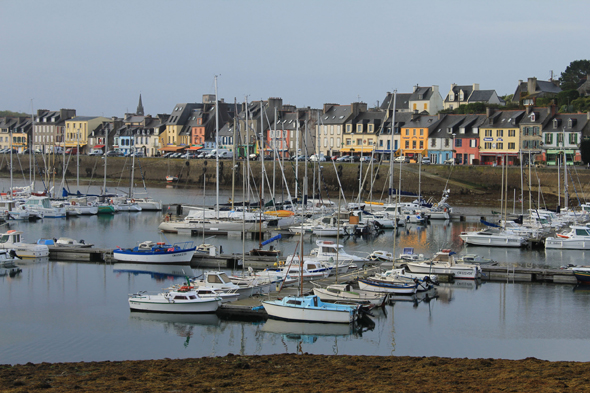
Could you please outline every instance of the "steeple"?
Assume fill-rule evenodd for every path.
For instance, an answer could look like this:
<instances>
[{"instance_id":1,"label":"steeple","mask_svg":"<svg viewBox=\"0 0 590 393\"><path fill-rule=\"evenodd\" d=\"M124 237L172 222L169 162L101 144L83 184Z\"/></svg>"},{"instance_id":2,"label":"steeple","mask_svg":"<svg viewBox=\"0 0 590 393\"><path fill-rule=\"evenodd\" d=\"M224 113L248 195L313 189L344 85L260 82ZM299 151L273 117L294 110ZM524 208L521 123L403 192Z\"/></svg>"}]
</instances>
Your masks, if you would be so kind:
<instances>
[{"instance_id":1,"label":"steeple","mask_svg":"<svg viewBox=\"0 0 590 393\"><path fill-rule=\"evenodd\" d=\"M137 115L143 116L144 114L144 109L142 103L142 98L140 93L139 99L139 103L136 112Z\"/></svg>"}]
</instances>

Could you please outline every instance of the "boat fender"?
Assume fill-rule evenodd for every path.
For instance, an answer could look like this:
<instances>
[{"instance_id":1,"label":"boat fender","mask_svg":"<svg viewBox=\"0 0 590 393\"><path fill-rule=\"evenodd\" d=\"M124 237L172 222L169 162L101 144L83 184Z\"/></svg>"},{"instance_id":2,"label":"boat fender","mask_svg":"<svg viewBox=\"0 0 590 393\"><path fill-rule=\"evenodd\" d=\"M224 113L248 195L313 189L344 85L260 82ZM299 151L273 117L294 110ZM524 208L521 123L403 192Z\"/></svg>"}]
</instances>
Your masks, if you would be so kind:
<instances>
[{"instance_id":1,"label":"boat fender","mask_svg":"<svg viewBox=\"0 0 590 393\"><path fill-rule=\"evenodd\" d=\"M168 222L169 222L170 218L167 214L165 217L165 221Z\"/></svg>"},{"instance_id":2,"label":"boat fender","mask_svg":"<svg viewBox=\"0 0 590 393\"><path fill-rule=\"evenodd\" d=\"M75 200L74 202L73 200L71 203L72 206L75 206L76 204Z\"/></svg>"},{"instance_id":3,"label":"boat fender","mask_svg":"<svg viewBox=\"0 0 590 393\"><path fill-rule=\"evenodd\" d=\"M87 204L88 206L92 206L92 203L88 202Z\"/></svg>"},{"instance_id":4,"label":"boat fender","mask_svg":"<svg viewBox=\"0 0 590 393\"><path fill-rule=\"evenodd\" d=\"M135 203L135 199L131 199L131 202L134 203Z\"/></svg>"},{"instance_id":5,"label":"boat fender","mask_svg":"<svg viewBox=\"0 0 590 393\"><path fill-rule=\"evenodd\" d=\"M173 247L170 248L169 249L168 247L167 252L171 252L175 250L174 249Z\"/></svg>"},{"instance_id":6,"label":"boat fender","mask_svg":"<svg viewBox=\"0 0 590 393\"><path fill-rule=\"evenodd\" d=\"M110 199L109 202L111 204L113 204L113 199Z\"/></svg>"}]
</instances>

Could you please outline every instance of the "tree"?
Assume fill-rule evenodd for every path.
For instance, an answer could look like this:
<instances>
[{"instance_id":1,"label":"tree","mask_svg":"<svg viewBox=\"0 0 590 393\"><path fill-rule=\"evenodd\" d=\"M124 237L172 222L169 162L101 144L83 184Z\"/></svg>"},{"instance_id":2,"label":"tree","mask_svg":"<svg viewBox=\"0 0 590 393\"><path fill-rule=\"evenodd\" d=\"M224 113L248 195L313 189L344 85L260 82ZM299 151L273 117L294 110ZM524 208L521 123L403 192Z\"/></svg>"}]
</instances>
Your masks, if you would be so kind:
<instances>
[{"instance_id":1,"label":"tree","mask_svg":"<svg viewBox=\"0 0 590 393\"><path fill-rule=\"evenodd\" d=\"M562 90L566 90L577 89L581 81L586 79L586 77L590 72L590 60L578 60L571 62L564 72L563 71L559 80Z\"/></svg>"},{"instance_id":2,"label":"tree","mask_svg":"<svg viewBox=\"0 0 590 393\"><path fill-rule=\"evenodd\" d=\"M556 98L557 100L557 104L558 106L569 105L575 100L579 97L579 93L577 90L573 89L571 90L564 90L558 94Z\"/></svg>"}]
</instances>

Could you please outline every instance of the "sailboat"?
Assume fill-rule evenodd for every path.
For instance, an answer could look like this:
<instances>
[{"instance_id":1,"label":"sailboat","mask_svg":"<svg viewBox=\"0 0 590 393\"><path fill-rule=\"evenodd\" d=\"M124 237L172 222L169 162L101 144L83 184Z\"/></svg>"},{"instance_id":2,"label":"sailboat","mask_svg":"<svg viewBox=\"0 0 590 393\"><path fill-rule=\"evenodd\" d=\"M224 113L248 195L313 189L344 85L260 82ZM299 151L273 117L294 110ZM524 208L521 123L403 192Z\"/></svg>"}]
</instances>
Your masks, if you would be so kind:
<instances>
[{"instance_id":1,"label":"sailboat","mask_svg":"<svg viewBox=\"0 0 590 393\"><path fill-rule=\"evenodd\" d=\"M360 318L361 310L361 304L352 305L344 304L326 303L321 300L318 295L303 296L303 274L300 274L299 296L287 296L281 299L264 301L262 303L263 307L271 318L282 319L292 321L335 323L353 323ZM301 251L299 261L300 272L304 270L303 251L303 233L300 234ZM307 177L307 172L304 177L303 185L304 185L303 195L306 195ZM305 166L307 169L307 161Z\"/></svg>"}]
</instances>

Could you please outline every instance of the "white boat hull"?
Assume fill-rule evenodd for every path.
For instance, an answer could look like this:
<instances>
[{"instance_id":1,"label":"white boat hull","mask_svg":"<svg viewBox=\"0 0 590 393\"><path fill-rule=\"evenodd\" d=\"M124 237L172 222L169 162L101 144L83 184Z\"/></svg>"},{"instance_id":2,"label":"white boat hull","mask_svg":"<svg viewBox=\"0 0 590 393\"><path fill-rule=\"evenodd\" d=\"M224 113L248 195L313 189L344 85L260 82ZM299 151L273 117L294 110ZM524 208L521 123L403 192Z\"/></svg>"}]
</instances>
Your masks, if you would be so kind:
<instances>
[{"instance_id":1,"label":"white boat hull","mask_svg":"<svg viewBox=\"0 0 590 393\"><path fill-rule=\"evenodd\" d=\"M351 323L355 321L356 317L354 313L340 310L330 310L322 308L312 309L314 308L302 308L292 307L276 304L272 302L264 301L261 303L270 317L287 320L314 322L339 323Z\"/></svg>"},{"instance_id":2,"label":"white boat hull","mask_svg":"<svg viewBox=\"0 0 590 393\"><path fill-rule=\"evenodd\" d=\"M481 278L481 269L477 266L461 266L457 265L449 266L437 266L437 264L419 263L406 263L407 268L411 273L428 275L435 274L444 274L448 275L452 274L457 279L474 279Z\"/></svg>"},{"instance_id":3,"label":"white boat hull","mask_svg":"<svg viewBox=\"0 0 590 393\"><path fill-rule=\"evenodd\" d=\"M113 252L113 258L117 261L121 262L136 263L163 264L177 265L190 264L195 251L194 249L180 252L161 254L148 254L142 255L139 253L128 254Z\"/></svg>"},{"instance_id":4,"label":"white boat hull","mask_svg":"<svg viewBox=\"0 0 590 393\"><path fill-rule=\"evenodd\" d=\"M167 312L172 313L208 313L215 312L222 303L221 299L200 299L184 301L177 301L171 300L169 301L160 295L151 296L147 295L142 297L132 297L128 300L131 311Z\"/></svg>"},{"instance_id":5,"label":"white boat hull","mask_svg":"<svg viewBox=\"0 0 590 393\"><path fill-rule=\"evenodd\" d=\"M586 250L590 250L590 239L576 239L554 238L547 238L545 241L545 249L567 249Z\"/></svg>"},{"instance_id":6,"label":"white boat hull","mask_svg":"<svg viewBox=\"0 0 590 393\"><path fill-rule=\"evenodd\" d=\"M358 283L360 289L364 291L368 291L372 292L393 294L404 295L412 295L416 293L417 289L417 285L393 285L393 283L389 284L389 285L375 281L368 280L364 281L359 280Z\"/></svg>"},{"instance_id":7,"label":"white boat hull","mask_svg":"<svg viewBox=\"0 0 590 393\"><path fill-rule=\"evenodd\" d=\"M467 244L470 245L493 246L498 247L510 247L519 248L524 246L525 242L524 238L518 237L491 236L484 236L473 234L460 234L461 239Z\"/></svg>"}]
</instances>

